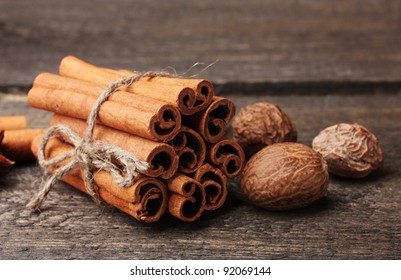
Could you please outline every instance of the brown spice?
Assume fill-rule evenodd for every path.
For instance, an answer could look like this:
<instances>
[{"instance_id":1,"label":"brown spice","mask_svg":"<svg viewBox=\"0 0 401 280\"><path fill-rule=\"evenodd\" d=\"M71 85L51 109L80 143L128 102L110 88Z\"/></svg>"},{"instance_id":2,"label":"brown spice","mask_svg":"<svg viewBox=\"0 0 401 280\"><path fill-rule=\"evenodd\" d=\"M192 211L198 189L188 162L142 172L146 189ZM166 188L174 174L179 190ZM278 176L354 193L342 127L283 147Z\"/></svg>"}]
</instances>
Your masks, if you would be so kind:
<instances>
[{"instance_id":1,"label":"brown spice","mask_svg":"<svg viewBox=\"0 0 401 280\"><path fill-rule=\"evenodd\" d=\"M352 124L340 123L322 130L313 140L312 147L324 157L328 164L330 173L343 177L358 178L366 176L381 166L383 162L383 155L381 147L376 136L363 126L359 124Z\"/></svg>"},{"instance_id":2,"label":"brown spice","mask_svg":"<svg viewBox=\"0 0 401 280\"><path fill-rule=\"evenodd\" d=\"M209 81L198 79L186 79L170 77L164 73L148 72L135 78L135 82L127 86L121 86L99 107L98 122L93 131L93 140L110 143L132 153L142 160L150 163L151 168L144 172L149 176L159 176L167 186L163 192L160 186L141 189L137 186L130 186L130 194L117 186L107 171L95 171L93 180L100 198L140 220L149 221L148 214L165 206L172 215L188 223L198 219L204 210L214 210L222 206L227 196L227 176L231 178L241 172L244 162L244 156L241 147L234 142L227 140L222 141L228 125L235 113L234 103L226 98L214 97L213 88ZM111 82L138 74L127 70L114 70L97 67L73 57L66 57L60 64L60 76L47 73L40 74L35 81L28 98L32 106L51 111L56 113L51 122L52 125L61 124L67 125L81 137L85 137L87 126L85 121L98 97ZM45 149L46 155L51 156L64 149L74 149L69 143L74 141L66 136L57 136L50 139ZM86 189L80 169L77 168L61 179L85 192L93 193ZM181 126L182 116L191 127ZM134 198L141 194L144 200L138 203ZM58 168L67 163L61 162L50 168ZM143 176L147 180L160 180ZM151 221L157 220L160 215L156 213L156 217ZM210 164L204 163L207 156ZM163 166L163 162L168 162L168 167ZM158 153L168 155L158 157ZM177 174L179 158L179 169Z\"/></svg>"},{"instance_id":3,"label":"brown spice","mask_svg":"<svg viewBox=\"0 0 401 280\"><path fill-rule=\"evenodd\" d=\"M221 207L224 203L226 199L227 195L227 178L220 169L214 167L209 164L205 163L191 176L200 183L205 193L206 199L204 209L207 210L215 210Z\"/></svg>"},{"instance_id":4,"label":"brown spice","mask_svg":"<svg viewBox=\"0 0 401 280\"><path fill-rule=\"evenodd\" d=\"M173 77L156 77L152 78L143 78L126 88L127 91L135 94L145 96L165 102L177 106L181 113L185 115L191 115L205 109L209 104L214 94L214 90L212 85L209 81L201 79L185 79ZM93 83L106 86L115 81L124 77L128 77L137 74L126 70L115 70L98 67L71 56L67 56L61 61L60 68L60 75L68 77L74 78ZM155 85L159 89L155 90Z\"/></svg>"},{"instance_id":5,"label":"brown spice","mask_svg":"<svg viewBox=\"0 0 401 280\"><path fill-rule=\"evenodd\" d=\"M241 181L241 186L246 196L255 204L261 207L271 210L286 210L300 208L308 205L319 199L325 194L328 187L329 181L328 169L326 161L316 151L305 145L297 143L277 143L264 148L256 154L250 159L245 167Z\"/></svg>"},{"instance_id":6,"label":"brown spice","mask_svg":"<svg viewBox=\"0 0 401 280\"><path fill-rule=\"evenodd\" d=\"M122 188L117 185L110 174L105 171L100 170L95 172L93 178L97 188L98 192L100 198L111 205L129 214L138 220L146 222L156 222L163 214L167 210L168 194L166 186L160 180L143 176L136 181L132 186L126 188ZM45 154L46 158L52 158L64 153L70 151L73 147L56 138L52 138L46 147ZM80 169L78 168L62 178L63 181L84 192L87 193ZM32 144L32 152L37 155L39 144L41 140L41 136L35 138ZM55 167L59 168L69 161L66 160Z\"/></svg>"},{"instance_id":7,"label":"brown spice","mask_svg":"<svg viewBox=\"0 0 401 280\"><path fill-rule=\"evenodd\" d=\"M165 143L156 142L133 135L101 125L96 125L93 132L93 138L107 143L115 145L131 153L150 164L149 169L143 173L151 177L160 177L164 179L167 179L173 176L176 172L178 168L178 157L173 148L169 145ZM63 124L69 127L82 138L86 134L87 125L85 121L59 115L55 114L52 118L50 122L51 125L58 125Z\"/></svg>"},{"instance_id":8,"label":"brown spice","mask_svg":"<svg viewBox=\"0 0 401 280\"><path fill-rule=\"evenodd\" d=\"M0 130L12 130L25 129L27 126L27 120L25 116L0 116Z\"/></svg>"},{"instance_id":9,"label":"brown spice","mask_svg":"<svg viewBox=\"0 0 401 280\"><path fill-rule=\"evenodd\" d=\"M168 208L170 214L184 221L189 222L194 221L200 217L204 210L205 205L206 201L205 193L199 182L189 177L182 174L177 173L174 177L168 180L167 187L171 191Z\"/></svg>"},{"instance_id":10,"label":"brown spice","mask_svg":"<svg viewBox=\"0 0 401 280\"><path fill-rule=\"evenodd\" d=\"M104 189L97 186L98 190L99 196L105 202L130 215L136 219L142 222L150 223L158 221L165 211L168 201L163 199L163 195L168 195L162 191L165 187L163 183L153 178L145 178L146 182L141 182L141 184L135 184L130 190L131 193L138 193L140 194L139 198L133 202L127 201L116 196ZM62 181L85 193L87 192L84 186L84 182L80 176L76 176L72 174L68 174L62 178ZM145 189L145 195L142 195ZM150 191L148 187L152 188ZM156 182L152 181L156 180Z\"/></svg>"},{"instance_id":11,"label":"brown spice","mask_svg":"<svg viewBox=\"0 0 401 280\"><path fill-rule=\"evenodd\" d=\"M211 143L215 143L222 139L226 132L227 127L229 123L232 119L235 113L235 107L234 103L230 100L225 98L219 97L214 97L211 103L205 110L198 113L192 116L183 116L182 120L184 124L190 127L199 133L203 137L205 141Z\"/></svg>"},{"instance_id":12,"label":"brown spice","mask_svg":"<svg viewBox=\"0 0 401 280\"><path fill-rule=\"evenodd\" d=\"M202 137L197 133L193 130L185 126L181 126L180 132L176 135L174 139L169 142L169 143L175 150L179 157L179 165L178 170L183 173L191 173L197 170L203 163L205 159L206 153L206 146L204 141Z\"/></svg>"},{"instance_id":13,"label":"brown spice","mask_svg":"<svg viewBox=\"0 0 401 280\"><path fill-rule=\"evenodd\" d=\"M120 89L114 92L107 100L128 106L138 114L137 119L138 130L143 121L147 122L141 126L146 128L149 121L142 116L148 116L151 120L151 124L150 129L156 137L156 138L165 141L168 141L163 139L170 139L176 134L180 127L177 123L181 119L179 111L176 107L161 101L144 96L136 95ZM94 84L75 79L47 73L41 73L35 78L34 85L35 88L42 88L72 92L86 95L90 97L97 98L105 90L104 86ZM142 131L142 137L153 139L153 138L146 137L148 131Z\"/></svg>"},{"instance_id":14,"label":"brown spice","mask_svg":"<svg viewBox=\"0 0 401 280\"><path fill-rule=\"evenodd\" d=\"M20 130L9 130L4 132L4 138L1 144L1 150L4 156L15 162L19 163L23 163L30 162L35 160L35 156L33 154L31 150L31 145L34 138L38 135L42 134L44 131L44 129L22 129Z\"/></svg>"},{"instance_id":15,"label":"brown spice","mask_svg":"<svg viewBox=\"0 0 401 280\"><path fill-rule=\"evenodd\" d=\"M259 102L243 107L235 117L234 117L232 125L233 131L233 137L243 148L247 158L249 158L264 147L274 143L285 142L297 142L297 132L295 127L287 115L283 112L279 106L268 102Z\"/></svg>"},{"instance_id":16,"label":"brown spice","mask_svg":"<svg viewBox=\"0 0 401 280\"><path fill-rule=\"evenodd\" d=\"M181 116L178 111L168 104L162 107L155 106L154 110L143 110L118 102L106 100L102 105L99 111L98 118L100 124L114 128L152 140L167 142L173 138L180 128L181 122ZM86 120L90 114L96 101L96 97L74 91L33 87L28 94L28 101L32 107L41 109L67 116Z\"/></svg>"},{"instance_id":17,"label":"brown spice","mask_svg":"<svg viewBox=\"0 0 401 280\"><path fill-rule=\"evenodd\" d=\"M215 144L208 146L207 153L207 159L212 163L218 167L228 178L234 178L242 172L245 162L245 156L241 146L237 143L228 139L224 139Z\"/></svg>"}]
</instances>

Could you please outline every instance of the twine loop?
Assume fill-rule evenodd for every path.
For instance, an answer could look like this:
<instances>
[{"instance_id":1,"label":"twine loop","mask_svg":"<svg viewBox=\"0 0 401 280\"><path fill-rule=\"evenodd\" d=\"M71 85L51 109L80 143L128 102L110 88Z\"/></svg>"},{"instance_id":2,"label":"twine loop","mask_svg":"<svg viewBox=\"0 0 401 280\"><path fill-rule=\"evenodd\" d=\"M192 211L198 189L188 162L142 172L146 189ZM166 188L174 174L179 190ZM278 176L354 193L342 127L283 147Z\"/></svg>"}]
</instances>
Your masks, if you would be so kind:
<instances>
[{"instance_id":1,"label":"twine loop","mask_svg":"<svg viewBox=\"0 0 401 280\"><path fill-rule=\"evenodd\" d=\"M64 125L58 125L50 127L43 136L38 152L38 160L39 164L45 171L45 176L39 192L26 206L33 210L39 210L46 197L55 184L64 176L70 173L79 166L81 169L86 189L96 202L100 201L95 186L92 174L98 170L104 170L110 173L116 184L123 188L131 186L136 180L139 174L147 170L149 164L145 161L140 160L134 155L114 145L94 140L93 133L96 121L101 104L108 99L111 94L121 87L127 87L133 83L144 77L168 77L173 75L165 72L157 72L149 71L118 80L110 84L97 99L88 118L87 123L88 124L85 138L83 139L68 127ZM49 159L45 158L45 149L50 139L55 136L61 137L75 148L65 153ZM68 161L65 165L61 163L66 160Z\"/></svg>"}]
</instances>

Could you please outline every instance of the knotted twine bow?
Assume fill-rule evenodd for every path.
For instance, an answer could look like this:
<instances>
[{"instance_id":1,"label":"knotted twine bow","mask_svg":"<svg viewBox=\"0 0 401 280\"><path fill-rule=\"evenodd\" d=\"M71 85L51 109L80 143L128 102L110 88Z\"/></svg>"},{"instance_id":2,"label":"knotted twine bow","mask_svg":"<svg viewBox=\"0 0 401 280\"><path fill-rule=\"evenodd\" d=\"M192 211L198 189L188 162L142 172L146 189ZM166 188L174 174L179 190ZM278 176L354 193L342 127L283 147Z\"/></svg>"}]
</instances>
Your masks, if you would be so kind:
<instances>
[{"instance_id":1,"label":"knotted twine bow","mask_svg":"<svg viewBox=\"0 0 401 280\"><path fill-rule=\"evenodd\" d=\"M87 129L85 139L81 138L68 127L64 125L57 125L49 128L43 137L38 152L38 160L39 164L45 171L45 176L40 190L34 198L27 204L27 208L34 210L40 210L41 205L54 185L58 181L64 176L72 172L75 168L80 167L83 173L84 181L87 192L93 197L96 202L100 202L94 185L93 174L95 170L104 170L110 173L115 183L122 187L129 187L134 183L139 173L146 171L149 166L147 162L139 159L134 155L116 146L99 141L94 141L93 134L95 124L101 104L108 99L111 94L121 87L127 87L133 83L144 77L154 78L155 77L169 77L173 75L165 72L157 72L149 71L115 81L108 86L97 99L94 105L87 121ZM45 159L45 148L52 136L61 136L73 145L75 149L50 159ZM56 165L67 159L71 159L68 163L58 169ZM118 165L113 162L117 161Z\"/></svg>"}]
</instances>

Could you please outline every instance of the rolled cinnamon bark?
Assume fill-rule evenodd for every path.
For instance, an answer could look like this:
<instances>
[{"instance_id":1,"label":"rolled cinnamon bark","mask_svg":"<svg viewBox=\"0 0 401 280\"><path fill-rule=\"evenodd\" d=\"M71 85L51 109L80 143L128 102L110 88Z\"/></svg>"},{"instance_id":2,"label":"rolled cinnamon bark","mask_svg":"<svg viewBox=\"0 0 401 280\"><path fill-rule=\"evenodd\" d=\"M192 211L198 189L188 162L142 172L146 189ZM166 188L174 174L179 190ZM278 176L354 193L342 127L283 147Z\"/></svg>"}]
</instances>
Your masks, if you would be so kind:
<instances>
[{"instance_id":1,"label":"rolled cinnamon bark","mask_svg":"<svg viewBox=\"0 0 401 280\"><path fill-rule=\"evenodd\" d=\"M243 169L245 162L245 156L243 151L240 145L233 141L225 139L215 144L208 146L207 151L207 158L210 162L214 164L229 178L233 178L240 174Z\"/></svg>"},{"instance_id":2,"label":"rolled cinnamon bark","mask_svg":"<svg viewBox=\"0 0 401 280\"><path fill-rule=\"evenodd\" d=\"M172 107L168 105L159 109L157 115L150 111L143 111L121 103L107 100L101 105L98 116L99 123L114 128L152 140L167 142L173 138L180 128L181 122L181 116L171 109ZM96 97L72 91L34 87L28 92L28 101L33 107L57 113L63 115L86 120L91 112L93 106L96 101Z\"/></svg>"},{"instance_id":3,"label":"rolled cinnamon bark","mask_svg":"<svg viewBox=\"0 0 401 280\"><path fill-rule=\"evenodd\" d=\"M173 178L169 179L167 183L167 187L171 192L169 200L168 209L169 213L174 216L184 221L188 222L192 222L199 218L201 215L203 213L206 201L205 193L203 189L197 181L187 176L177 173Z\"/></svg>"},{"instance_id":4,"label":"rolled cinnamon bark","mask_svg":"<svg viewBox=\"0 0 401 280\"><path fill-rule=\"evenodd\" d=\"M27 121L25 116L0 116L0 130L12 130L25 129L27 126Z\"/></svg>"},{"instance_id":5,"label":"rolled cinnamon bark","mask_svg":"<svg viewBox=\"0 0 401 280\"><path fill-rule=\"evenodd\" d=\"M158 221L165 211L160 204L164 200L161 193L159 193L159 188L149 191L147 195L140 198L140 202L131 203L117 197L107 191L103 189L98 187L99 197L105 202L130 215L136 219L143 222L150 223ZM80 177L71 175L66 175L61 179L66 183L86 193L86 189L84 187L84 182ZM146 189L146 187L138 186L134 192L141 192L142 189ZM160 181L157 182L162 184ZM150 179L157 180L152 178Z\"/></svg>"},{"instance_id":6,"label":"rolled cinnamon bark","mask_svg":"<svg viewBox=\"0 0 401 280\"><path fill-rule=\"evenodd\" d=\"M179 118L180 113L177 107L155 99L144 96L134 94L121 90L117 90L110 96L108 100L129 106L134 108L141 113L145 111L157 116L162 116L160 123L160 128L166 130L174 128L171 132L171 134L175 134L179 130L179 126L175 120ZM75 79L61 76L49 73L41 73L35 78L34 87L41 88L46 88L60 90L65 90L83 94L97 98L105 90L105 86L98 85Z\"/></svg>"},{"instance_id":7,"label":"rolled cinnamon bark","mask_svg":"<svg viewBox=\"0 0 401 280\"><path fill-rule=\"evenodd\" d=\"M45 129L22 129L20 130L8 130L4 132L4 138L1 144L0 149L3 155L9 159L18 163L24 163L34 161L36 157L32 153L31 149L31 145L34 138L38 135L43 133Z\"/></svg>"},{"instance_id":8,"label":"rolled cinnamon bark","mask_svg":"<svg viewBox=\"0 0 401 280\"><path fill-rule=\"evenodd\" d=\"M206 153L206 146L201 136L193 130L185 126L181 126L181 130L169 143L176 151L179 157L179 165L178 170L183 173L191 173L197 170L203 163L205 159Z\"/></svg>"},{"instance_id":9,"label":"rolled cinnamon bark","mask_svg":"<svg viewBox=\"0 0 401 280\"><path fill-rule=\"evenodd\" d=\"M185 117L184 116L182 120L183 124L193 129L201 135L204 139L206 141L210 143L216 143L224 137L226 130L227 126L233 117L235 113L235 107L234 103L230 100L225 98L219 97L214 97L211 103L207 109L192 116Z\"/></svg>"},{"instance_id":10,"label":"rolled cinnamon bark","mask_svg":"<svg viewBox=\"0 0 401 280\"><path fill-rule=\"evenodd\" d=\"M170 145L149 140L101 125L96 125L94 129L93 136L94 140L100 140L107 143L115 145L131 153L150 164L149 169L144 174L151 177L160 177L164 179L171 178L176 172L178 168L178 156ZM51 119L50 124L53 125L63 124L68 126L76 133L82 137L85 136L87 125L85 121L73 118L55 114Z\"/></svg>"},{"instance_id":11,"label":"rolled cinnamon bark","mask_svg":"<svg viewBox=\"0 0 401 280\"><path fill-rule=\"evenodd\" d=\"M97 187L98 193L100 198L109 204L123 211L137 219L148 223L157 221L166 211L168 203L168 192L166 187L160 180L144 176L140 178L131 186L127 188L122 188L116 185L108 172L100 170L94 173L94 181ZM47 158L51 158L69 151L73 148L57 138L52 138L49 142L46 148L45 154ZM62 180L83 192L87 193L82 177L81 170L77 168L69 174L63 177ZM32 145L32 150L37 156L38 148L42 137L36 137ZM68 162L62 162L56 167L58 168Z\"/></svg>"},{"instance_id":12,"label":"rolled cinnamon bark","mask_svg":"<svg viewBox=\"0 0 401 280\"><path fill-rule=\"evenodd\" d=\"M205 163L192 175L193 179L201 183L201 185L205 192L206 199L205 206L205 210L215 210L221 207L224 203L226 199L227 195L227 179L220 169L214 167L209 164Z\"/></svg>"},{"instance_id":13,"label":"rolled cinnamon bark","mask_svg":"<svg viewBox=\"0 0 401 280\"><path fill-rule=\"evenodd\" d=\"M209 81L201 79L186 79L170 77L158 77L150 78L144 77L125 89L129 92L149 97L176 105L182 114L187 115L191 115L204 109L209 105L214 93L213 86ZM60 68L60 75L98 84L103 85L107 85L114 81L136 74L126 70L122 71L102 68L90 64L72 56L67 56L61 61Z\"/></svg>"}]
</instances>

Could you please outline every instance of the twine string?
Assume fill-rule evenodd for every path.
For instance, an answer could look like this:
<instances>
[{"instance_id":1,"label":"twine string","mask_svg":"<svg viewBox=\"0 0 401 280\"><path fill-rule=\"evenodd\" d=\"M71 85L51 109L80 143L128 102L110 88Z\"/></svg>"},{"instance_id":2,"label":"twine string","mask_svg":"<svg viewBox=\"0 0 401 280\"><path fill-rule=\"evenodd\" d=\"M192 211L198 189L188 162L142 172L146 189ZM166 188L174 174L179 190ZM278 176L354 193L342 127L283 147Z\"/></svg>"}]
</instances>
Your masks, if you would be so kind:
<instances>
[{"instance_id":1,"label":"twine string","mask_svg":"<svg viewBox=\"0 0 401 280\"><path fill-rule=\"evenodd\" d=\"M173 76L165 72L159 72L149 71L118 80L110 84L102 93L96 101L87 120L87 128L84 140L80 137L68 127L64 125L58 125L50 127L44 135L40 144L38 152L38 159L39 165L45 170L45 175L39 191L31 201L27 204L27 208L38 211L45 200L48 194L57 182L64 176L71 173L77 166L81 168L84 182L87 192L96 202L100 201L94 184L93 173L97 170L104 170L110 173L116 184L123 188L131 186L136 180L138 175L148 169L149 163L139 159L134 155L114 145L98 141L94 141L93 137L93 133L99 111L101 106L109 97L114 92L121 87L127 87L142 78L167 77ZM49 159L45 158L45 149L51 138L56 136L60 136L65 139L74 146L74 149L65 153ZM70 160L67 164L63 165L61 163L66 160Z\"/></svg>"}]
</instances>

